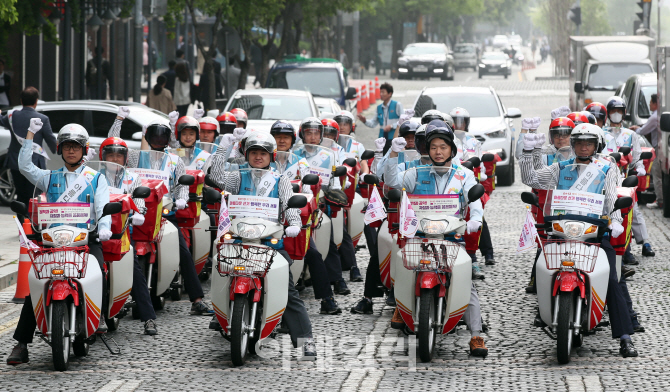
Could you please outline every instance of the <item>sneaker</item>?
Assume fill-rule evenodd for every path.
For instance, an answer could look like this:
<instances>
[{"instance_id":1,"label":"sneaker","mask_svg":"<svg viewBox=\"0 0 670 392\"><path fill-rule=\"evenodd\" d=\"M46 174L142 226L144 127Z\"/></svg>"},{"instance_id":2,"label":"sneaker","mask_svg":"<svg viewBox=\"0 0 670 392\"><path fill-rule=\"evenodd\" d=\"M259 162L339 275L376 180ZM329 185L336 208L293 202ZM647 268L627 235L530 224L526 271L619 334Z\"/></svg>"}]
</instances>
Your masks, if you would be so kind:
<instances>
[{"instance_id":1,"label":"sneaker","mask_svg":"<svg viewBox=\"0 0 670 392\"><path fill-rule=\"evenodd\" d=\"M484 343L484 338L477 336L476 337L472 337L469 343L470 348L471 352L470 352L472 356L486 357L488 353L488 349L486 347Z\"/></svg>"},{"instance_id":2,"label":"sneaker","mask_svg":"<svg viewBox=\"0 0 670 392\"><path fill-rule=\"evenodd\" d=\"M300 278L295 285L296 290L299 292L303 291L306 287L305 288L304 282L302 278Z\"/></svg>"},{"instance_id":3,"label":"sneaker","mask_svg":"<svg viewBox=\"0 0 670 392\"><path fill-rule=\"evenodd\" d=\"M624 254L622 260L623 264L628 265L639 265L639 262L632 253L628 252ZM644 253L644 249L643 247L643 251Z\"/></svg>"},{"instance_id":4,"label":"sneaker","mask_svg":"<svg viewBox=\"0 0 670 392\"><path fill-rule=\"evenodd\" d=\"M483 280L485 279L485 275L484 274L481 270L478 264L476 262L472 264L472 279L475 280Z\"/></svg>"},{"instance_id":5,"label":"sneaker","mask_svg":"<svg viewBox=\"0 0 670 392\"><path fill-rule=\"evenodd\" d=\"M631 319L632 324L633 326L634 332L639 333L643 333L645 332L645 328L640 324L637 318L637 316L633 316Z\"/></svg>"},{"instance_id":6,"label":"sneaker","mask_svg":"<svg viewBox=\"0 0 670 392\"><path fill-rule=\"evenodd\" d=\"M157 334L157 327L155 322L156 321L152 319L145 321L144 328L144 334L147 335L152 336Z\"/></svg>"},{"instance_id":7,"label":"sneaker","mask_svg":"<svg viewBox=\"0 0 670 392\"><path fill-rule=\"evenodd\" d=\"M635 348L631 340L632 339L622 339L620 342L620 353L624 358L631 357L637 357L638 353Z\"/></svg>"},{"instance_id":8,"label":"sneaker","mask_svg":"<svg viewBox=\"0 0 670 392\"><path fill-rule=\"evenodd\" d=\"M536 294L537 292L535 285L535 277L532 277L525 289L526 293L532 294Z\"/></svg>"},{"instance_id":9,"label":"sneaker","mask_svg":"<svg viewBox=\"0 0 670 392\"><path fill-rule=\"evenodd\" d=\"M321 305L320 314L328 314L333 315L340 314L343 312L342 311L333 297L329 297L321 300Z\"/></svg>"},{"instance_id":10,"label":"sneaker","mask_svg":"<svg viewBox=\"0 0 670 392\"><path fill-rule=\"evenodd\" d=\"M26 344L18 343L13 349L11 353L7 359L7 364L15 366L16 365L29 362L29 358L27 346Z\"/></svg>"},{"instance_id":11,"label":"sneaker","mask_svg":"<svg viewBox=\"0 0 670 392\"><path fill-rule=\"evenodd\" d=\"M385 302L387 306L394 307L396 306L395 296L394 298L394 291L392 287L391 290L388 292L387 297Z\"/></svg>"},{"instance_id":12,"label":"sneaker","mask_svg":"<svg viewBox=\"0 0 670 392\"><path fill-rule=\"evenodd\" d=\"M633 276L636 272L634 269L626 267L624 264L621 268L621 273L624 277L628 278Z\"/></svg>"},{"instance_id":13,"label":"sneaker","mask_svg":"<svg viewBox=\"0 0 670 392\"><path fill-rule=\"evenodd\" d=\"M401 330L404 328L405 324L399 312L398 308L396 308L393 315L391 322L391 328L399 330Z\"/></svg>"},{"instance_id":14,"label":"sneaker","mask_svg":"<svg viewBox=\"0 0 670 392\"><path fill-rule=\"evenodd\" d=\"M363 278L358 267L355 266L351 268L350 273L350 281L353 282L363 282Z\"/></svg>"},{"instance_id":15,"label":"sneaker","mask_svg":"<svg viewBox=\"0 0 670 392\"><path fill-rule=\"evenodd\" d=\"M652 249L650 244L649 243L645 243L643 246L642 251L642 255L646 257L654 257L655 255L655 253Z\"/></svg>"},{"instance_id":16,"label":"sneaker","mask_svg":"<svg viewBox=\"0 0 670 392\"><path fill-rule=\"evenodd\" d=\"M655 202L646 204L646 207L650 209L662 208L662 203L658 203L658 201L653 201Z\"/></svg>"},{"instance_id":17,"label":"sneaker","mask_svg":"<svg viewBox=\"0 0 670 392\"><path fill-rule=\"evenodd\" d=\"M485 265L490 266L492 266L496 264L495 260L493 256L494 255L486 255L485 258Z\"/></svg>"},{"instance_id":18,"label":"sneaker","mask_svg":"<svg viewBox=\"0 0 670 392\"><path fill-rule=\"evenodd\" d=\"M106 333L108 332L108 328L106 324L104 316L100 318L99 326L96 332L96 333L101 334Z\"/></svg>"},{"instance_id":19,"label":"sneaker","mask_svg":"<svg viewBox=\"0 0 670 392\"><path fill-rule=\"evenodd\" d=\"M367 298L364 298L359 301L355 307L351 308L351 313L356 314L372 314L373 312L373 304L371 300Z\"/></svg>"},{"instance_id":20,"label":"sneaker","mask_svg":"<svg viewBox=\"0 0 670 392\"><path fill-rule=\"evenodd\" d=\"M317 355L316 348L314 341L312 338L307 338L304 343L303 346L303 354L300 360L305 361L312 361L316 360Z\"/></svg>"},{"instance_id":21,"label":"sneaker","mask_svg":"<svg viewBox=\"0 0 670 392\"><path fill-rule=\"evenodd\" d=\"M207 328L217 331L221 331L222 329L222 328L216 316L213 316L212 320L210 320L209 327Z\"/></svg>"},{"instance_id":22,"label":"sneaker","mask_svg":"<svg viewBox=\"0 0 670 392\"><path fill-rule=\"evenodd\" d=\"M347 295L351 293L350 288L349 290L346 284L346 283L343 279L334 284L334 288L333 291L335 294L342 295Z\"/></svg>"},{"instance_id":23,"label":"sneaker","mask_svg":"<svg viewBox=\"0 0 670 392\"><path fill-rule=\"evenodd\" d=\"M190 314L193 315L210 315L214 313L214 311L202 300L198 302L194 302L191 307Z\"/></svg>"}]
</instances>

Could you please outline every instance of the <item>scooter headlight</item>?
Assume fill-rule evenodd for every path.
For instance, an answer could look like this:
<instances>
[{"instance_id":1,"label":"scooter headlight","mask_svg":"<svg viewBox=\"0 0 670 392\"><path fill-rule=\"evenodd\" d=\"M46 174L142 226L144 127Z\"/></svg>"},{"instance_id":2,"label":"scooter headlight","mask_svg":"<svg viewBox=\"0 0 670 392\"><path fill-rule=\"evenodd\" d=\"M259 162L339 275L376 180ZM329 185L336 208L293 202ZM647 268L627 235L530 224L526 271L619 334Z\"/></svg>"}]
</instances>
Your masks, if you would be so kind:
<instances>
[{"instance_id":1,"label":"scooter headlight","mask_svg":"<svg viewBox=\"0 0 670 392\"><path fill-rule=\"evenodd\" d=\"M58 247L66 247L72 244L73 239L74 235L74 232L69 230L60 230L53 233L54 243Z\"/></svg>"},{"instance_id":2,"label":"scooter headlight","mask_svg":"<svg viewBox=\"0 0 670 392\"><path fill-rule=\"evenodd\" d=\"M443 220L436 220L422 219L420 223L421 223L421 227L423 232L427 234L444 234L449 226L447 221Z\"/></svg>"},{"instance_id":3,"label":"scooter headlight","mask_svg":"<svg viewBox=\"0 0 670 392\"><path fill-rule=\"evenodd\" d=\"M261 224L249 224L241 222L237 226L239 236L248 239L255 239L260 238L265 230L266 226Z\"/></svg>"},{"instance_id":4,"label":"scooter headlight","mask_svg":"<svg viewBox=\"0 0 670 392\"><path fill-rule=\"evenodd\" d=\"M584 225L583 223L575 222L568 222L570 223L565 223L563 226L564 232L568 237L573 238L581 237L584 232Z\"/></svg>"}]
</instances>

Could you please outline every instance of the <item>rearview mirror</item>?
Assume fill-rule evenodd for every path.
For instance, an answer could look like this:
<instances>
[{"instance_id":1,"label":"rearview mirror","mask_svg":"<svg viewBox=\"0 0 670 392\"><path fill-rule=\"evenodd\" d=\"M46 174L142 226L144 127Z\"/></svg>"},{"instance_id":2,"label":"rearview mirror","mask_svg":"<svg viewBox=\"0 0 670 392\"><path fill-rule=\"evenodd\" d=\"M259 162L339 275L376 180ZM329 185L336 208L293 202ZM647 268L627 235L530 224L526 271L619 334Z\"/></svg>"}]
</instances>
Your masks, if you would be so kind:
<instances>
[{"instance_id":1,"label":"rearview mirror","mask_svg":"<svg viewBox=\"0 0 670 392\"><path fill-rule=\"evenodd\" d=\"M379 184L379 178L374 174L366 174L364 178L364 182L369 185L374 185Z\"/></svg>"},{"instance_id":2,"label":"rearview mirror","mask_svg":"<svg viewBox=\"0 0 670 392\"><path fill-rule=\"evenodd\" d=\"M653 156L652 152L648 151L644 152L643 151L640 155L640 159L644 160L651 159Z\"/></svg>"},{"instance_id":3,"label":"rearview mirror","mask_svg":"<svg viewBox=\"0 0 670 392\"><path fill-rule=\"evenodd\" d=\"M178 178L178 183L181 185L188 186L193 185L195 182L195 177L191 175L187 174L180 176L179 180Z\"/></svg>"},{"instance_id":4,"label":"rearview mirror","mask_svg":"<svg viewBox=\"0 0 670 392\"><path fill-rule=\"evenodd\" d=\"M475 184L468 192L468 202L469 204L474 202L478 200L485 194L485 190L484 186L480 184Z\"/></svg>"},{"instance_id":5,"label":"rearview mirror","mask_svg":"<svg viewBox=\"0 0 670 392\"><path fill-rule=\"evenodd\" d=\"M103 212L102 216L107 216L117 214L121 212L123 207L122 208L122 203L118 202L108 202L103 208Z\"/></svg>"},{"instance_id":6,"label":"rearview mirror","mask_svg":"<svg viewBox=\"0 0 670 392\"><path fill-rule=\"evenodd\" d=\"M333 176L335 177L339 177L343 176L347 174L347 169L343 166L338 166L333 172Z\"/></svg>"},{"instance_id":7,"label":"rearview mirror","mask_svg":"<svg viewBox=\"0 0 670 392\"><path fill-rule=\"evenodd\" d=\"M524 192L521 194L521 198L524 203L529 204L535 206L539 208L539 200L538 196L534 193L530 192Z\"/></svg>"},{"instance_id":8,"label":"rearview mirror","mask_svg":"<svg viewBox=\"0 0 670 392\"><path fill-rule=\"evenodd\" d=\"M631 114L624 114L623 119L625 121L631 121L632 117L631 118Z\"/></svg>"},{"instance_id":9,"label":"rearview mirror","mask_svg":"<svg viewBox=\"0 0 670 392\"><path fill-rule=\"evenodd\" d=\"M470 170L473 170L474 166L472 162L468 161L463 161L465 162L461 162L461 166L462 166Z\"/></svg>"},{"instance_id":10,"label":"rearview mirror","mask_svg":"<svg viewBox=\"0 0 670 392\"><path fill-rule=\"evenodd\" d=\"M132 134L131 139L137 141L141 141L142 139L142 132L136 132Z\"/></svg>"},{"instance_id":11,"label":"rearview mirror","mask_svg":"<svg viewBox=\"0 0 670 392\"><path fill-rule=\"evenodd\" d=\"M638 183L639 181L637 176L633 175L626 178L622 181L622 187L630 188L638 186Z\"/></svg>"},{"instance_id":12,"label":"rearview mirror","mask_svg":"<svg viewBox=\"0 0 670 392\"><path fill-rule=\"evenodd\" d=\"M204 200L206 204L215 204L221 202L222 198L222 197L221 193L220 193L214 189L209 187L204 187L203 190L203 200Z\"/></svg>"},{"instance_id":13,"label":"rearview mirror","mask_svg":"<svg viewBox=\"0 0 670 392\"><path fill-rule=\"evenodd\" d=\"M621 154L616 152L612 152L614 153L610 153L610 157L612 157L615 161L618 164L621 159Z\"/></svg>"},{"instance_id":14,"label":"rearview mirror","mask_svg":"<svg viewBox=\"0 0 670 392\"><path fill-rule=\"evenodd\" d=\"M289 208L302 208L306 206L307 204L307 198L303 195L293 195L289 200L287 204L288 209Z\"/></svg>"},{"instance_id":15,"label":"rearview mirror","mask_svg":"<svg viewBox=\"0 0 670 392\"><path fill-rule=\"evenodd\" d=\"M631 207L633 204L633 199L630 197L621 197L616 200L614 204L614 211L623 209Z\"/></svg>"},{"instance_id":16,"label":"rearview mirror","mask_svg":"<svg viewBox=\"0 0 670 392\"><path fill-rule=\"evenodd\" d=\"M618 152L622 154L622 155L626 155L630 154L631 150L631 148L629 147L619 147Z\"/></svg>"},{"instance_id":17,"label":"rearview mirror","mask_svg":"<svg viewBox=\"0 0 670 392\"><path fill-rule=\"evenodd\" d=\"M387 192L387 198L388 198L390 202L396 203L400 202L402 197L402 193L400 190L396 189L392 189Z\"/></svg>"},{"instance_id":18,"label":"rearview mirror","mask_svg":"<svg viewBox=\"0 0 670 392\"><path fill-rule=\"evenodd\" d=\"M584 86L582 81L576 81L574 85L574 92L579 94L584 93Z\"/></svg>"},{"instance_id":19,"label":"rearview mirror","mask_svg":"<svg viewBox=\"0 0 670 392\"><path fill-rule=\"evenodd\" d=\"M516 108L509 108L508 107L507 112L505 115L506 118L520 118L522 115L522 113L520 109Z\"/></svg>"},{"instance_id":20,"label":"rearview mirror","mask_svg":"<svg viewBox=\"0 0 670 392\"><path fill-rule=\"evenodd\" d=\"M345 99L347 100L351 100L356 98L357 94L356 88L354 87L349 87L345 95Z\"/></svg>"},{"instance_id":21,"label":"rearview mirror","mask_svg":"<svg viewBox=\"0 0 670 392\"><path fill-rule=\"evenodd\" d=\"M475 157L470 158L468 161L472 163L473 167L479 167L481 163L481 162L480 158L475 156Z\"/></svg>"},{"instance_id":22,"label":"rearview mirror","mask_svg":"<svg viewBox=\"0 0 670 392\"><path fill-rule=\"evenodd\" d=\"M670 132L670 112L666 112L661 115L660 122L660 127L661 131L666 132Z\"/></svg>"},{"instance_id":23,"label":"rearview mirror","mask_svg":"<svg viewBox=\"0 0 670 392\"><path fill-rule=\"evenodd\" d=\"M151 194L151 189L145 186L138 186L133 192L132 197L135 198L144 199L150 196Z\"/></svg>"},{"instance_id":24,"label":"rearview mirror","mask_svg":"<svg viewBox=\"0 0 670 392\"><path fill-rule=\"evenodd\" d=\"M310 186L318 184L319 180L319 176L315 174L306 174L302 179L302 183Z\"/></svg>"},{"instance_id":25,"label":"rearview mirror","mask_svg":"<svg viewBox=\"0 0 670 392\"><path fill-rule=\"evenodd\" d=\"M28 216L28 213L26 205L22 202L20 202L15 200L11 202L10 207L12 211L18 215L24 216Z\"/></svg>"},{"instance_id":26,"label":"rearview mirror","mask_svg":"<svg viewBox=\"0 0 670 392\"><path fill-rule=\"evenodd\" d=\"M494 161L495 157L495 155L490 153L486 153L482 155L481 161L484 162L489 162Z\"/></svg>"},{"instance_id":27,"label":"rearview mirror","mask_svg":"<svg viewBox=\"0 0 670 392\"><path fill-rule=\"evenodd\" d=\"M368 160L374 158L374 156L375 152L372 150L365 150L362 155L361 158L363 160Z\"/></svg>"},{"instance_id":28,"label":"rearview mirror","mask_svg":"<svg viewBox=\"0 0 670 392\"><path fill-rule=\"evenodd\" d=\"M343 163L346 165L353 168L356 166L357 162L355 158L348 158L343 161Z\"/></svg>"},{"instance_id":29,"label":"rearview mirror","mask_svg":"<svg viewBox=\"0 0 670 392\"><path fill-rule=\"evenodd\" d=\"M211 187L215 188L219 188L219 186L212 178L209 174L205 176L205 184Z\"/></svg>"},{"instance_id":30,"label":"rearview mirror","mask_svg":"<svg viewBox=\"0 0 670 392\"><path fill-rule=\"evenodd\" d=\"M293 193L300 193L300 185L296 183L292 183L292 187Z\"/></svg>"}]
</instances>

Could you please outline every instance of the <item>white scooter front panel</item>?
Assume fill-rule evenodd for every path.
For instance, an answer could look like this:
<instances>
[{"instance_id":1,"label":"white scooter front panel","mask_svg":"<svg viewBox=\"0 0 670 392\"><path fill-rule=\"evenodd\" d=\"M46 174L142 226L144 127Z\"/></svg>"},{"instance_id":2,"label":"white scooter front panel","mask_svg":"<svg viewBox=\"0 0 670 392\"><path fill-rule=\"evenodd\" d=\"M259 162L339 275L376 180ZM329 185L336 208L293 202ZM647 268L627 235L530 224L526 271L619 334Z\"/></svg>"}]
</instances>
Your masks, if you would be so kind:
<instances>
[{"instance_id":1,"label":"white scooter front panel","mask_svg":"<svg viewBox=\"0 0 670 392\"><path fill-rule=\"evenodd\" d=\"M341 245L343 240L344 220L344 211L342 210L337 213L337 215L335 218L331 218L333 234L333 239L338 248L338 250Z\"/></svg>"},{"instance_id":2,"label":"white scooter front panel","mask_svg":"<svg viewBox=\"0 0 670 392\"><path fill-rule=\"evenodd\" d=\"M283 314L285 310L288 298L289 266L288 261L283 258L280 253L277 253L271 266L263 280L263 290L265 294L263 298L263 303L262 324L256 328L261 328L260 340L267 338L281 320Z\"/></svg>"},{"instance_id":3,"label":"white scooter front panel","mask_svg":"<svg viewBox=\"0 0 670 392\"><path fill-rule=\"evenodd\" d=\"M108 311L107 318L115 317L123 307L131 291L133 282L134 256L134 249L130 245L130 250L118 261L109 262L109 286Z\"/></svg>"},{"instance_id":4,"label":"white scooter front panel","mask_svg":"<svg viewBox=\"0 0 670 392\"><path fill-rule=\"evenodd\" d=\"M230 282L231 280L229 276L222 276L218 273L216 265L213 265L213 269L211 277L212 280L210 293L212 300L212 305L216 316L225 333L228 333L228 326L230 322ZM215 249L217 249L218 242L214 243ZM219 258L217 253L217 257L215 260Z\"/></svg>"},{"instance_id":5,"label":"white scooter front panel","mask_svg":"<svg viewBox=\"0 0 670 392\"><path fill-rule=\"evenodd\" d=\"M396 255L393 255L393 247L394 239L388 230L388 220L384 220L378 231L377 241L379 264L380 273L382 282L387 289L392 288L392 281L394 277L394 273L391 270L395 268L393 260L397 259Z\"/></svg>"},{"instance_id":6,"label":"white scooter front panel","mask_svg":"<svg viewBox=\"0 0 670 392\"><path fill-rule=\"evenodd\" d=\"M463 247L459 251L452 270L449 289L447 293L445 317L442 320L444 324L441 333L445 334L451 331L457 324L467 309L470 299L471 290L472 260Z\"/></svg>"},{"instance_id":7,"label":"white scooter front panel","mask_svg":"<svg viewBox=\"0 0 670 392\"><path fill-rule=\"evenodd\" d=\"M199 221L191 232L192 234L191 240L193 252L193 257L196 268L196 271L201 271L207 261L209 255L211 240L211 233L206 229L209 229L210 223L210 219L208 215L204 213L201 213Z\"/></svg>"},{"instance_id":8,"label":"white scooter front panel","mask_svg":"<svg viewBox=\"0 0 670 392\"><path fill-rule=\"evenodd\" d=\"M403 320L411 331L415 331L414 316L415 315L416 301L415 289L416 283L416 275L415 271L406 269L401 264L401 268L397 268L395 271L394 282L394 292L397 308ZM397 257L402 259L402 255L400 251L397 252Z\"/></svg>"},{"instance_id":9,"label":"white scooter front panel","mask_svg":"<svg viewBox=\"0 0 670 392\"><path fill-rule=\"evenodd\" d=\"M361 212L365 207L367 203L367 200L362 198L358 193L355 193L354 199L351 207L349 213L347 223L347 230L351 237L354 244L356 244L360 239L363 233L364 225L364 213Z\"/></svg>"},{"instance_id":10,"label":"white scooter front panel","mask_svg":"<svg viewBox=\"0 0 670 392\"><path fill-rule=\"evenodd\" d=\"M157 274L156 295L159 296L163 294L168 290L179 268L179 249L178 228L174 226L171 222L166 221L163 230L162 240L158 243L157 266L155 265L152 273Z\"/></svg>"},{"instance_id":11,"label":"white scooter front panel","mask_svg":"<svg viewBox=\"0 0 670 392\"><path fill-rule=\"evenodd\" d=\"M319 212L321 222L314 232L313 236L317 249L325 261L328 254L330 245L330 237L332 228L332 224L331 220L327 215L320 211Z\"/></svg>"}]
</instances>

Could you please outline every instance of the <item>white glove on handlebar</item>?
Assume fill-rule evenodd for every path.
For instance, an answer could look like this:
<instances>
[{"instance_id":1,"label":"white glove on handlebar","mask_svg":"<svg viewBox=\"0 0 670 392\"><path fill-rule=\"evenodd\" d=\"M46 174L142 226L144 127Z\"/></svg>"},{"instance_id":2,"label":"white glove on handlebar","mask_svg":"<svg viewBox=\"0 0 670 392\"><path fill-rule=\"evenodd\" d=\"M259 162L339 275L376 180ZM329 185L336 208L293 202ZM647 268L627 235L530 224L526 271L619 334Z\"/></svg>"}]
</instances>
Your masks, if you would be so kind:
<instances>
[{"instance_id":1,"label":"white glove on handlebar","mask_svg":"<svg viewBox=\"0 0 670 392\"><path fill-rule=\"evenodd\" d=\"M145 217L142 214L136 213L132 216L132 225L135 226L141 226L143 225L145 221Z\"/></svg>"},{"instance_id":2,"label":"white glove on handlebar","mask_svg":"<svg viewBox=\"0 0 670 392\"><path fill-rule=\"evenodd\" d=\"M112 233L110 230L105 229L101 229L98 234L98 242L102 242L107 241L111 239Z\"/></svg>"},{"instance_id":3,"label":"white glove on handlebar","mask_svg":"<svg viewBox=\"0 0 670 392\"><path fill-rule=\"evenodd\" d=\"M126 118L128 117L129 113L129 108L126 106L120 106L118 109L117 116L125 119Z\"/></svg>"},{"instance_id":4,"label":"white glove on handlebar","mask_svg":"<svg viewBox=\"0 0 670 392\"><path fill-rule=\"evenodd\" d=\"M177 211L178 210L182 210L186 208L187 204L186 200L181 199L177 199L175 203Z\"/></svg>"},{"instance_id":5,"label":"white glove on handlebar","mask_svg":"<svg viewBox=\"0 0 670 392\"><path fill-rule=\"evenodd\" d=\"M177 111L173 111L168 114L170 125L172 127L174 127L179 118L179 113Z\"/></svg>"},{"instance_id":6,"label":"white glove on handlebar","mask_svg":"<svg viewBox=\"0 0 670 392\"><path fill-rule=\"evenodd\" d=\"M351 182L348 180L346 180L345 189L347 189L351 186Z\"/></svg>"},{"instance_id":7,"label":"white glove on handlebar","mask_svg":"<svg viewBox=\"0 0 670 392\"><path fill-rule=\"evenodd\" d=\"M467 232L468 234L471 233L478 231L482 224L483 223L478 221L472 220L471 220L467 222Z\"/></svg>"},{"instance_id":8,"label":"white glove on handlebar","mask_svg":"<svg viewBox=\"0 0 670 392\"><path fill-rule=\"evenodd\" d=\"M536 145L537 141L537 137L538 135L530 133L528 133L523 135L523 150L526 151L530 151L534 149Z\"/></svg>"},{"instance_id":9,"label":"white glove on handlebar","mask_svg":"<svg viewBox=\"0 0 670 392\"><path fill-rule=\"evenodd\" d=\"M199 108L194 110L194 116L193 116L196 120L200 120L204 115L205 113L204 109L201 109Z\"/></svg>"},{"instance_id":10,"label":"white glove on handlebar","mask_svg":"<svg viewBox=\"0 0 670 392\"><path fill-rule=\"evenodd\" d=\"M40 118L31 118L30 123L28 130L28 131L33 133L34 134L35 134L40 131L43 125L43 124Z\"/></svg>"},{"instance_id":11,"label":"white glove on handlebar","mask_svg":"<svg viewBox=\"0 0 670 392\"><path fill-rule=\"evenodd\" d=\"M376 151L382 151L384 148L386 144L386 138L382 138L375 139L374 144L375 142Z\"/></svg>"},{"instance_id":12,"label":"white glove on handlebar","mask_svg":"<svg viewBox=\"0 0 670 392\"><path fill-rule=\"evenodd\" d=\"M636 170L638 176L645 176L646 174L646 169L645 171L644 167L637 167Z\"/></svg>"},{"instance_id":13,"label":"white glove on handlebar","mask_svg":"<svg viewBox=\"0 0 670 392\"><path fill-rule=\"evenodd\" d=\"M393 139L392 144L392 148L391 146L392 151L398 153L404 150L407 144L406 140L402 137L398 137L398 138Z\"/></svg>"},{"instance_id":14,"label":"white glove on handlebar","mask_svg":"<svg viewBox=\"0 0 670 392\"><path fill-rule=\"evenodd\" d=\"M233 135L235 139L235 141L240 141L244 136L247 130L243 128L235 128L233 132Z\"/></svg>"},{"instance_id":15,"label":"white glove on handlebar","mask_svg":"<svg viewBox=\"0 0 670 392\"><path fill-rule=\"evenodd\" d=\"M288 226L285 230L285 235L292 238L298 236L300 233L301 229L299 226L295 226L291 225L293 226Z\"/></svg>"},{"instance_id":16,"label":"white glove on handlebar","mask_svg":"<svg viewBox=\"0 0 670 392\"><path fill-rule=\"evenodd\" d=\"M479 180L482 181L483 181L487 180L488 176L486 174L486 168L483 162L481 162L480 165L480 176Z\"/></svg>"},{"instance_id":17,"label":"white glove on handlebar","mask_svg":"<svg viewBox=\"0 0 670 392\"><path fill-rule=\"evenodd\" d=\"M613 221L609 226L610 229L614 238L618 238L624 231L624 230L623 226L619 223Z\"/></svg>"}]
</instances>

